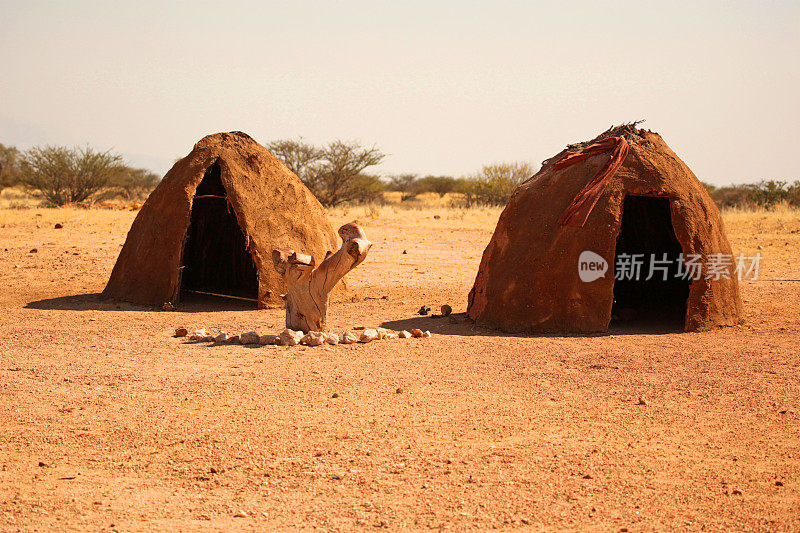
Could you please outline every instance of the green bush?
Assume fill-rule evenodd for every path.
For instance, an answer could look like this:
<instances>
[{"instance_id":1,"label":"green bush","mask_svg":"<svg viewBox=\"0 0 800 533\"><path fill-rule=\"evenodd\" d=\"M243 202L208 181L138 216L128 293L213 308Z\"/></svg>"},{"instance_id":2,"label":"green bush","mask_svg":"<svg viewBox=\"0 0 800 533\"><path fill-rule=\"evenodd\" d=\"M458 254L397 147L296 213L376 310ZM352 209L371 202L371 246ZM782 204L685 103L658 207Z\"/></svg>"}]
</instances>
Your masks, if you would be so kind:
<instances>
[{"instance_id":1,"label":"green bush","mask_svg":"<svg viewBox=\"0 0 800 533\"><path fill-rule=\"evenodd\" d=\"M57 206L84 201L108 185L109 181L118 173L123 165L121 156L105 152L98 152L89 147L77 148L47 146L31 148L24 153L21 159L21 181L32 194L43 197L48 203Z\"/></svg>"},{"instance_id":2,"label":"green bush","mask_svg":"<svg viewBox=\"0 0 800 533\"><path fill-rule=\"evenodd\" d=\"M14 146L5 146L0 143L0 191L7 187L12 187L18 184L21 178L20 165L20 153Z\"/></svg>"},{"instance_id":3,"label":"green bush","mask_svg":"<svg viewBox=\"0 0 800 533\"><path fill-rule=\"evenodd\" d=\"M348 202L364 202L373 194L378 186L376 179L364 173L365 170L381 163L385 156L377 147L368 148L362 147L358 142L337 140L320 149L300 140L279 140L268 143L267 146L278 159L282 160L287 167L294 172L315 195L324 206L334 206Z\"/></svg>"}]
</instances>

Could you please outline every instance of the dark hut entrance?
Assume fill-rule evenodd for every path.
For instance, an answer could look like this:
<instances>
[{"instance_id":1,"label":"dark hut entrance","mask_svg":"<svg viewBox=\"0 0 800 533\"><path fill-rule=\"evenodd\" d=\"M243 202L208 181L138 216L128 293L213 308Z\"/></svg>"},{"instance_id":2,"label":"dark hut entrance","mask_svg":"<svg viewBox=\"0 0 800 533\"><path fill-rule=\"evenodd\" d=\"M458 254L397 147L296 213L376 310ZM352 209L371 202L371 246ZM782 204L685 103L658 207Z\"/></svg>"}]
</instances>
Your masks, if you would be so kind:
<instances>
[{"instance_id":1,"label":"dark hut entrance","mask_svg":"<svg viewBox=\"0 0 800 533\"><path fill-rule=\"evenodd\" d=\"M623 204L621 229L616 241L614 297L611 326L650 326L666 330L683 330L690 284L690 280L679 277L679 259L682 249L676 237L672 224L669 198L627 195Z\"/></svg>"},{"instance_id":2,"label":"dark hut entrance","mask_svg":"<svg viewBox=\"0 0 800 533\"><path fill-rule=\"evenodd\" d=\"M215 162L206 172L195 193L192 205L190 222L182 256L182 273L181 284L182 298L196 299L198 294L207 297L224 296L248 299L255 307L258 296L258 275L248 248L248 243L227 200L227 192L222 183L219 163Z\"/></svg>"}]
</instances>

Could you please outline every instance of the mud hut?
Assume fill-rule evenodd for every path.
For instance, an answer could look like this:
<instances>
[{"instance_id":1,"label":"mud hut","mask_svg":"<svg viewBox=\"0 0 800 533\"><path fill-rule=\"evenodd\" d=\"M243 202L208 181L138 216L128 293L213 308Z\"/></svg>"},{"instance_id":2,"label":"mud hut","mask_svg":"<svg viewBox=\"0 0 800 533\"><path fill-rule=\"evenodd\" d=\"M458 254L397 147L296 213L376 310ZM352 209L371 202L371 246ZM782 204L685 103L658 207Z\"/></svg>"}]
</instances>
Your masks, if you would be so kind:
<instances>
[{"instance_id":1,"label":"mud hut","mask_svg":"<svg viewBox=\"0 0 800 533\"><path fill-rule=\"evenodd\" d=\"M542 164L540 171L517 188L500 217L492 239L485 250L473 288L468 296L468 315L479 324L513 332L599 332L607 330L613 318L623 323L676 324L676 328L691 331L736 324L741 317L741 302L730 245L718 210L700 181L656 133L626 125L608 130L591 141L572 145Z\"/></svg>"},{"instance_id":2,"label":"mud hut","mask_svg":"<svg viewBox=\"0 0 800 533\"><path fill-rule=\"evenodd\" d=\"M299 249L322 260L328 251L339 248L338 239L320 203L298 178L264 147L242 132L211 134L198 142L189 154L175 164L145 202L133 223L104 292L104 296L143 304L162 305L168 302L175 304L188 292L233 297L257 302L259 308L283 305L281 294L285 292L285 284L273 267L272 249ZM333 297L344 295L345 289L342 281L333 291Z\"/></svg>"}]
</instances>

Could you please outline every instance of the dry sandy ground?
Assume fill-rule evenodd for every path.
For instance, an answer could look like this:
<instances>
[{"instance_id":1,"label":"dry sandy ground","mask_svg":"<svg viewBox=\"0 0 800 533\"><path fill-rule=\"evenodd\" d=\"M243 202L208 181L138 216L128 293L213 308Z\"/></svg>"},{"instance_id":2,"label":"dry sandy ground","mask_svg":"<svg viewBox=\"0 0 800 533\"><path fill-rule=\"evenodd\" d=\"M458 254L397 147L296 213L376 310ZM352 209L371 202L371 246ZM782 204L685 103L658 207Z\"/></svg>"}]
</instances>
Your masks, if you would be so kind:
<instances>
[{"instance_id":1,"label":"dry sandy ground","mask_svg":"<svg viewBox=\"0 0 800 533\"><path fill-rule=\"evenodd\" d=\"M433 338L322 348L258 347L192 345L170 335L179 324L238 331L278 332L282 322L281 310L212 309L202 302L172 313L98 299L134 213L78 210L0 210L0 352L0 530L99 530L432 529L745 530L800 530L800 315L800 281L768 281L800 278L800 220L796 213L725 214L735 252L753 253L763 245L762 281L743 283L747 323L739 327L698 334L613 334L597 336L508 336L443 319L414 317L419 305L450 303L461 313L483 249L491 235L498 211L408 211L387 209L333 213L335 223L358 217L376 246L349 280L366 300L335 305L329 314L335 329L356 325L430 328Z\"/></svg>"}]
</instances>

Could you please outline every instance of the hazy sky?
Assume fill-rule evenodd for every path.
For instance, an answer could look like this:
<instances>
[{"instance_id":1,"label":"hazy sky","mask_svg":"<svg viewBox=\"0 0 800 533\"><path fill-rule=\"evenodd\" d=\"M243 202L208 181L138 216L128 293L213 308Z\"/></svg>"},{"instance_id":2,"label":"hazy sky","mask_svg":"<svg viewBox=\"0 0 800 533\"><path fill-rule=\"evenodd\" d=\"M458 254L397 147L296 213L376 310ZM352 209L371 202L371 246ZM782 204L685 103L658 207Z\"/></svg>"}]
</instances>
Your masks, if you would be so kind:
<instances>
[{"instance_id":1,"label":"hazy sky","mask_svg":"<svg viewBox=\"0 0 800 533\"><path fill-rule=\"evenodd\" d=\"M491 162L525 160L537 164L570 143L591 138L613 124L646 118L645 127L659 132L701 179L718 184L773 178L800 179L800 1L528 2L411 1L271 2L60 1L50 2L0 0L0 143L26 148L36 144L87 144L124 153L130 162L162 173L207 133L242 129L261 142L300 135L317 144L340 138L376 145L389 154L379 172L466 175Z\"/></svg>"}]
</instances>

